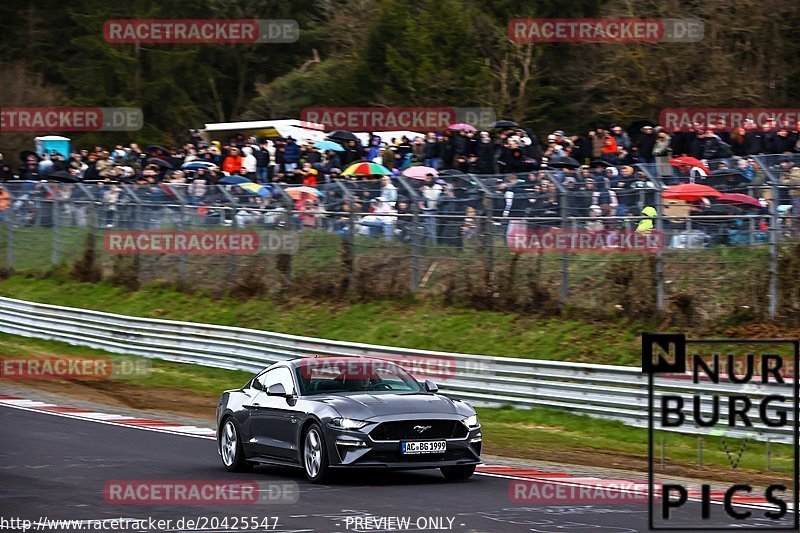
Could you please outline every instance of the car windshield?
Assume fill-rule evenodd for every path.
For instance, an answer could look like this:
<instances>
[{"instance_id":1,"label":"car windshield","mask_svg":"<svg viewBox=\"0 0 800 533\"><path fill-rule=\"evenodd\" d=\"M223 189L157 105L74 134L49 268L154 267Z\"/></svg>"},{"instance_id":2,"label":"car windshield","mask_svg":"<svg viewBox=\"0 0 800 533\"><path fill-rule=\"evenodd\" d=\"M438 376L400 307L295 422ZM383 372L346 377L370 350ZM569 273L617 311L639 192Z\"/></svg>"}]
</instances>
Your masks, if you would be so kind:
<instances>
[{"instance_id":1,"label":"car windshield","mask_svg":"<svg viewBox=\"0 0 800 533\"><path fill-rule=\"evenodd\" d=\"M396 364L389 361L372 359L353 358L310 358L297 365L296 373L301 395L312 395L336 393L359 393L364 392L375 393L420 392L425 389L407 372Z\"/></svg>"}]
</instances>

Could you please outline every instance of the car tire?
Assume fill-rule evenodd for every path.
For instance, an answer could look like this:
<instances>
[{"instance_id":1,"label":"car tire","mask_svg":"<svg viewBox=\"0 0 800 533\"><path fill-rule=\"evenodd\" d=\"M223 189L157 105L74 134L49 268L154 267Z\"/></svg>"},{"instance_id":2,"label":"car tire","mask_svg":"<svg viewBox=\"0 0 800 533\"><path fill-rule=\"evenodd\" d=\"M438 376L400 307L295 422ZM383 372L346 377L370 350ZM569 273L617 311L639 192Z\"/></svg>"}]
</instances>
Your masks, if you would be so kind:
<instances>
[{"instance_id":1,"label":"car tire","mask_svg":"<svg viewBox=\"0 0 800 533\"><path fill-rule=\"evenodd\" d=\"M469 478L474 474L477 465L469 465L467 466L457 466L443 467L440 469L444 477L449 481L454 481L465 480Z\"/></svg>"},{"instance_id":2,"label":"car tire","mask_svg":"<svg viewBox=\"0 0 800 533\"><path fill-rule=\"evenodd\" d=\"M313 483L320 483L327 479L329 472L329 463L327 450L323 432L319 424L313 423L303 435L302 446L302 464L306 478Z\"/></svg>"},{"instance_id":3,"label":"car tire","mask_svg":"<svg viewBox=\"0 0 800 533\"><path fill-rule=\"evenodd\" d=\"M220 454L223 464L228 471L233 472L242 472L250 469L249 465L246 460L243 450L240 432L238 426L233 418L227 418L222 425L219 432L218 443Z\"/></svg>"}]
</instances>

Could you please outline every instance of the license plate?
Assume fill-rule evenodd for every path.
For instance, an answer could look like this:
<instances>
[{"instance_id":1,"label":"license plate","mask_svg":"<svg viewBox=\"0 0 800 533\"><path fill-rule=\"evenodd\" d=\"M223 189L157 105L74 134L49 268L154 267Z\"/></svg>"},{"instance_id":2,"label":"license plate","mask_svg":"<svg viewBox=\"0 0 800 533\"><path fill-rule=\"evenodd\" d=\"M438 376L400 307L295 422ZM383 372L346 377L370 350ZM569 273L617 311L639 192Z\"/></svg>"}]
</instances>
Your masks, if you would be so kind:
<instances>
[{"instance_id":1,"label":"license plate","mask_svg":"<svg viewBox=\"0 0 800 533\"><path fill-rule=\"evenodd\" d=\"M415 454L438 453L444 453L446 450L446 440L439 440L437 441L424 441L402 442L401 445L403 454Z\"/></svg>"}]
</instances>

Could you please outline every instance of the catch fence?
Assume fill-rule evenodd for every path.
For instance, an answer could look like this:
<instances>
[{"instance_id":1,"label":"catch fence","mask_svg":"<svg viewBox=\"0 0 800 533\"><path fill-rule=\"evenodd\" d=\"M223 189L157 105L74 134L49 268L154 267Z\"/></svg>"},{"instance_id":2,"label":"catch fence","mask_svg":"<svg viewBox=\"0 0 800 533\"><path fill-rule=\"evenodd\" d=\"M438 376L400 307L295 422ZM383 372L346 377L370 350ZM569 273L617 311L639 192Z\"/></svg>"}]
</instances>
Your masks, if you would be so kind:
<instances>
[{"instance_id":1,"label":"catch fence","mask_svg":"<svg viewBox=\"0 0 800 533\"><path fill-rule=\"evenodd\" d=\"M44 270L67 262L89 279L105 277L126 284L170 282L219 293L250 295L314 293L332 296L392 297L406 293L431 293L446 300L464 301L481 308L537 312L573 308L595 310L605 315L638 316L668 308L690 322L734 314L774 316L798 308L793 272L792 243L800 231L799 185L791 182L784 156L760 156L753 176L723 174L721 162L709 162L715 169L704 179L660 172L661 164L621 170L561 169L491 176L446 172L431 183L399 176L376 180L352 179L322 183L317 192L303 193L294 185L276 184L266 197L231 186L169 184L126 185L7 182L0 198L0 263L14 270ZM242 231L254 230L295 237L298 246L290 252L226 253L119 254L105 246L108 232ZM689 182L712 185L722 193L744 195L745 204L689 202L663 197L669 186ZM603 235L591 247L547 246L544 240L557 235ZM642 235L659 235L659 245L644 249L624 245Z\"/></svg>"}]
</instances>

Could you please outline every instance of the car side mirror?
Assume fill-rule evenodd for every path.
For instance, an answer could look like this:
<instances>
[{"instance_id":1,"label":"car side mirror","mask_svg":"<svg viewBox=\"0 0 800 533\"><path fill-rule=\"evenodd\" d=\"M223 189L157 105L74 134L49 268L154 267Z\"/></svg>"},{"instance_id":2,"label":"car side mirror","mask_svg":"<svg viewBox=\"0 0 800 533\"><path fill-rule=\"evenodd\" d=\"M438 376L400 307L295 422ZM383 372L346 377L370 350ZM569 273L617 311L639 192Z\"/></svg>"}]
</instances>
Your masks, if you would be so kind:
<instances>
[{"instance_id":1,"label":"car side mirror","mask_svg":"<svg viewBox=\"0 0 800 533\"><path fill-rule=\"evenodd\" d=\"M259 390L263 390L262 384L261 384L259 380L254 378L251 382L250 386L254 389Z\"/></svg>"},{"instance_id":2,"label":"car side mirror","mask_svg":"<svg viewBox=\"0 0 800 533\"><path fill-rule=\"evenodd\" d=\"M277 396L286 397L287 395L286 391L284 387L281 383L276 383L271 385L267 389L267 396Z\"/></svg>"},{"instance_id":3,"label":"car side mirror","mask_svg":"<svg viewBox=\"0 0 800 533\"><path fill-rule=\"evenodd\" d=\"M439 391L438 387L434 382L430 380L426 380L424 383L425 390L428 392L435 393Z\"/></svg>"}]
</instances>

